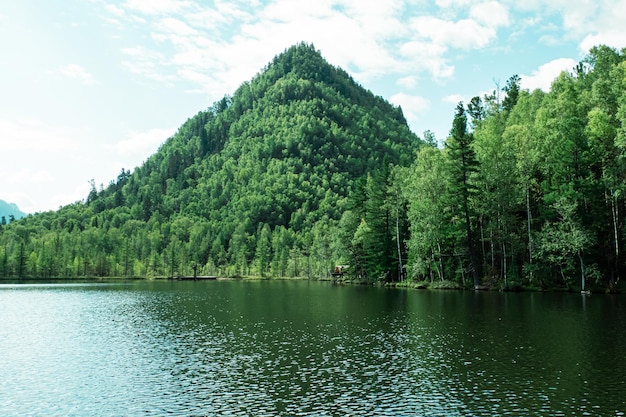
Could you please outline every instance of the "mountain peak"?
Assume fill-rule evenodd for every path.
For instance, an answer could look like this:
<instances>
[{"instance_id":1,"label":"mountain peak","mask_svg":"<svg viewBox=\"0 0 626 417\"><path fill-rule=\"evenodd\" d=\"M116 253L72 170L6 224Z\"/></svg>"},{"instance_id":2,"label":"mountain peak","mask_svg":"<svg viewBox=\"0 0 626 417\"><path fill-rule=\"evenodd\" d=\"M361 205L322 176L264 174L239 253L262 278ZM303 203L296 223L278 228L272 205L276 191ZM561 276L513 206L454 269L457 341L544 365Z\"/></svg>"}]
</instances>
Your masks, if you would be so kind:
<instances>
[{"instance_id":1,"label":"mountain peak","mask_svg":"<svg viewBox=\"0 0 626 417\"><path fill-rule=\"evenodd\" d=\"M190 118L141 166L132 173L124 172L104 190L92 189L84 204L64 207L60 212L32 216L31 223L39 223L46 217L46 239L52 239L62 229L68 232L67 249L84 233L98 232L118 240L105 247L99 239L89 241L88 254L101 254L103 261L88 270L84 268L72 273L102 275L121 273L128 275L133 263L139 275L170 275L177 264L185 268L193 261L208 271L237 276L249 268L252 257L263 257L269 244L278 258L275 273L285 275L288 253L310 253L313 236L331 239L348 204L348 198L362 179L389 164L408 165L420 141L409 129L399 109L358 84L342 69L330 65L312 45L299 43L279 54L251 80L243 83L231 97L227 96ZM121 247L130 259L121 272L115 259L123 259L113 253ZM264 260L256 266L262 275L269 269ZM171 253L180 254L176 260Z\"/></svg>"},{"instance_id":2,"label":"mountain peak","mask_svg":"<svg viewBox=\"0 0 626 417\"><path fill-rule=\"evenodd\" d=\"M322 74L332 69L331 65L325 60L321 54L313 45L302 42L288 48L283 52L275 57L267 67L266 71L271 70L275 67L281 68L279 73L286 74L293 72L297 73L302 78L314 80L320 80Z\"/></svg>"}]
</instances>

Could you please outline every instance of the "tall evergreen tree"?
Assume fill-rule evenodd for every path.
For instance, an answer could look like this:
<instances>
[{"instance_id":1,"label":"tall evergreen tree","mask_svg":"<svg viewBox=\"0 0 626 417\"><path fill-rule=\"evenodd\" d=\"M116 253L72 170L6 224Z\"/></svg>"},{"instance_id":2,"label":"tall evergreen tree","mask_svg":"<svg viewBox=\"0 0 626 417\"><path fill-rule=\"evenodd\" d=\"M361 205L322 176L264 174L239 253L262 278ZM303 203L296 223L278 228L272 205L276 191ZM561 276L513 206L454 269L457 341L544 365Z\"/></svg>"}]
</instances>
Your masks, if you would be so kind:
<instances>
[{"instance_id":1,"label":"tall evergreen tree","mask_svg":"<svg viewBox=\"0 0 626 417\"><path fill-rule=\"evenodd\" d=\"M465 232L465 246L473 279L474 287L479 287L479 278L478 263L476 257L474 240L471 220L472 216L470 202L470 198L474 191L473 176L477 170L477 163L472 144L474 135L468 131L466 113L462 102L459 102L456 108L450 135L446 143L451 179L451 192L454 197L457 211Z\"/></svg>"},{"instance_id":2,"label":"tall evergreen tree","mask_svg":"<svg viewBox=\"0 0 626 417\"><path fill-rule=\"evenodd\" d=\"M502 104L504 111L510 112L518 101L520 90L521 78L516 74L508 78L506 86L502 89L506 94Z\"/></svg>"}]
</instances>

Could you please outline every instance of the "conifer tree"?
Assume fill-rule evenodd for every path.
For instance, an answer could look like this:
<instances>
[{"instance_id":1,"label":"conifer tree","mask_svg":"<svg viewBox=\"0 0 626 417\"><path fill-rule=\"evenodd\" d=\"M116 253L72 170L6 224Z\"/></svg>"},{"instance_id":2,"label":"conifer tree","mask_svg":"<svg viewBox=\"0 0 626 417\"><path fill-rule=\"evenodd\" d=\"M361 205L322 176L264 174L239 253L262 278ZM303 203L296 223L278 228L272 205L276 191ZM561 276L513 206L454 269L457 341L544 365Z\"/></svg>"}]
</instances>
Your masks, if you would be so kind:
<instances>
[{"instance_id":1,"label":"conifer tree","mask_svg":"<svg viewBox=\"0 0 626 417\"><path fill-rule=\"evenodd\" d=\"M474 190L472 177L477 169L477 163L474 151L472 147L473 137L472 133L468 131L465 109L462 102L459 102L456 108L450 135L446 143L451 179L451 193L454 198L458 215L461 220L466 236L465 245L475 288L479 285L479 280L471 220L470 197Z\"/></svg>"}]
</instances>

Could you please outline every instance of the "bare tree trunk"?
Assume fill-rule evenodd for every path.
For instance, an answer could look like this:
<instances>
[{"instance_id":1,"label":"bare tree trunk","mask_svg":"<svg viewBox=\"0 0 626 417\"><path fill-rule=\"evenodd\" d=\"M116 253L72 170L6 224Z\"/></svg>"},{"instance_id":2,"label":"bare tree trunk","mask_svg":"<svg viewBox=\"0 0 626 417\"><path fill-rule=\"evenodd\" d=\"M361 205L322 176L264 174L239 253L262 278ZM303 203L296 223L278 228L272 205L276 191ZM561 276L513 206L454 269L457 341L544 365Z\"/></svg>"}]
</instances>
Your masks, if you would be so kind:
<instances>
[{"instance_id":1,"label":"bare tree trunk","mask_svg":"<svg viewBox=\"0 0 626 417\"><path fill-rule=\"evenodd\" d=\"M482 257L482 261L483 265L486 265L486 257L485 240L484 231L483 218L484 217L480 216L480 227L481 241Z\"/></svg>"},{"instance_id":2,"label":"bare tree trunk","mask_svg":"<svg viewBox=\"0 0 626 417\"><path fill-rule=\"evenodd\" d=\"M490 232L490 241L491 261L491 267L494 268L495 268L495 253L494 246L493 229L491 229Z\"/></svg>"},{"instance_id":3,"label":"bare tree trunk","mask_svg":"<svg viewBox=\"0 0 626 417\"><path fill-rule=\"evenodd\" d=\"M613 229L614 239L615 259L614 266L615 272L615 276L614 280L616 284L619 280L619 256L620 252L619 247L618 222L618 206L616 202L617 197L613 191L611 191L611 206Z\"/></svg>"},{"instance_id":4,"label":"bare tree trunk","mask_svg":"<svg viewBox=\"0 0 626 417\"><path fill-rule=\"evenodd\" d=\"M429 269L429 273L430 281L432 284L433 280L433 268L437 269L434 252L434 250L435 249L431 248L431 263L430 261L431 266Z\"/></svg>"},{"instance_id":5,"label":"bare tree trunk","mask_svg":"<svg viewBox=\"0 0 626 417\"><path fill-rule=\"evenodd\" d=\"M581 287L582 291L585 291L585 281L584 262L580 251L578 251L578 255L580 263L581 273Z\"/></svg>"},{"instance_id":6,"label":"bare tree trunk","mask_svg":"<svg viewBox=\"0 0 626 417\"><path fill-rule=\"evenodd\" d=\"M398 273L399 273L398 277L399 281L403 281L403 267L401 251L400 237L399 228L399 211L397 198L396 200L396 235L398 255ZM396 199L398 196L398 192L396 191Z\"/></svg>"},{"instance_id":7,"label":"bare tree trunk","mask_svg":"<svg viewBox=\"0 0 626 417\"><path fill-rule=\"evenodd\" d=\"M504 287L506 288L508 285L507 268L508 268L506 260L506 244L503 239L502 244L502 261L503 259L502 268L502 274L504 277Z\"/></svg>"},{"instance_id":8,"label":"bare tree trunk","mask_svg":"<svg viewBox=\"0 0 626 417\"><path fill-rule=\"evenodd\" d=\"M466 203L465 208L465 215L466 229L468 252L469 252L470 264L474 287L476 289L479 285L479 281L477 265L475 253L474 248L471 226L469 214L469 209Z\"/></svg>"},{"instance_id":9,"label":"bare tree trunk","mask_svg":"<svg viewBox=\"0 0 626 417\"><path fill-rule=\"evenodd\" d=\"M533 261L533 254L531 234L531 223L532 219L530 207L530 196L529 198L530 191L528 187L526 189L526 199L527 221L528 244L529 260L529 264L532 265ZM530 282L532 285L533 279L533 273L531 267L530 276Z\"/></svg>"},{"instance_id":10,"label":"bare tree trunk","mask_svg":"<svg viewBox=\"0 0 626 417\"><path fill-rule=\"evenodd\" d=\"M465 278L464 269L461 256L460 258L459 256L459 264L461 271L462 279L462 283L465 288Z\"/></svg>"},{"instance_id":11,"label":"bare tree trunk","mask_svg":"<svg viewBox=\"0 0 626 417\"><path fill-rule=\"evenodd\" d=\"M445 278L443 262L441 250L441 245L439 241L437 241L438 249L438 253L440 266L440 270L439 275L442 282Z\"/></svg>"}]
</instances>

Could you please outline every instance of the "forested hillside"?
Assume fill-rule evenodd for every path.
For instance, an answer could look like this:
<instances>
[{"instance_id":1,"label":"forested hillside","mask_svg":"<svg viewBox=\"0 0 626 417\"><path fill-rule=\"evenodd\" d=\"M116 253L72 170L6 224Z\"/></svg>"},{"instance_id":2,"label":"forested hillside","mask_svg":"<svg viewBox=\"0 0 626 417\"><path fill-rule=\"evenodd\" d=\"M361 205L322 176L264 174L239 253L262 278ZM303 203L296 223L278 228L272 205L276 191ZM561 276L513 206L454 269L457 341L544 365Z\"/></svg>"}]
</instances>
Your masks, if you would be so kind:
<instances>
[{"instance_id":1,"label":"forested hillside","mask_svg":"<svg viewBox=\"0 0 626 417\"><path fill-rule=\"evenodd\" d=\"M520 91L520 78L513 75L506 84L502 101L497 93L485 98L476 97L466 106L460 103L454 116L450 135L443 148L428 146L421 149L402 186L409 205L409 219L411 230L409 275L416 280L438 281L451 280L468 284L507 287L520 286L582 288L594 286L614 289L624 275L625 257L626 125L626 53L601 46L592 49L586 59L569 73L563 73L553 82L550 93Z\"/></svg>"},{"instance_id":2,"label":"forested hillside","mask_svg":"<svg viewBox=\"0 0 626 417\"><path fill-rule=\"evenodd\" d=\"M401 110L359 86L343 70L330 66L312 46L301 44L286 50L234 93L186 121L160 149L133 173L124 170L106 187L93 187L85 201L0 226L0 277L164 276L190 274L195 263L203 274L327 277L334 265L347 265L348 277L368 283L398 280L434 286L509 288L618 288L625 272L626 154L626 53L603 46L594 48L577 67L558 76L549 92L522 90L520 77L512 76L501 91L460 104L451 116L450 134L441 144L427 131L423 142L409 131Z\"/></svg>"},{"instance_id":3,"label":"forested hillside","mask_svg":"<svg viewBox=\"0 0 626 417\"><path fill-rule=\"evenodd\" d=\"M164 276L190 274L195 263L199 274L299 276L326 277L336 263L351 263L345 243L353 240L351 236L342 241L339 223L347 209L356 204L365 220L365 212L350 196L358 189L361 199L385 189L391 166L409 166L421 141L409 130L401 110L359 86L347 73L328 64L312 46L299 44L279 55L251 81L242 84L232 97L226 97L186 121L144 164L132 172L122 169L118 177L106 187L93 186L86 200L51 212L34 215L0 230L0 277ZM397 267L380 262L375 254L358 269L361 279L373 280ZM367 242L386 236L381 242L391 249L391 224L383 223L365 233ZM371 209L377 216L389 214L378 199ZM361 222L356 222L347 233L352 236ZM383 183L373 185L373 177L382 178ZM386 262L393 259L388 250ZM404 221L403 237L408 232Z\"/></svg>"}]
</instances>

